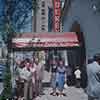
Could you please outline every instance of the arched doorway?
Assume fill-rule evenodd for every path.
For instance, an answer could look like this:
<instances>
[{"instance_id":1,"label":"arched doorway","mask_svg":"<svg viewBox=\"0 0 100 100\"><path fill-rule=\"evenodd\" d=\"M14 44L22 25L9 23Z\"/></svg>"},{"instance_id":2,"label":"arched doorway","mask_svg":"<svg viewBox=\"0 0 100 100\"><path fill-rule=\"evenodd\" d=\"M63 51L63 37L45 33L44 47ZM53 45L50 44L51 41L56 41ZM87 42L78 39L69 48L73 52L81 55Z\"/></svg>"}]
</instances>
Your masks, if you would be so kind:
<instances>
[{"instance_id":1,"label":"arched doorway","mask_svg":"<svg viewBox=\"0 0 100 100\"><path fill-rule=\"evenodd\" d=\"M82 77L81 80L81 85L84 89L86 87L87 83L87 79L86 66L86 51L85 46L84 35L83 31L82 31L79 23L77 22L79 21L74 21L70 30L72 32L76 32L78 39L80 43L80 47L78 49L74 50L72 50L69 54L69 59L72 55L74 59L73 60L74 63L76 60L75 66L78 66L76 65L80 66L81 72L82 72L81 77Z\"/></svg>"}]
</instances>

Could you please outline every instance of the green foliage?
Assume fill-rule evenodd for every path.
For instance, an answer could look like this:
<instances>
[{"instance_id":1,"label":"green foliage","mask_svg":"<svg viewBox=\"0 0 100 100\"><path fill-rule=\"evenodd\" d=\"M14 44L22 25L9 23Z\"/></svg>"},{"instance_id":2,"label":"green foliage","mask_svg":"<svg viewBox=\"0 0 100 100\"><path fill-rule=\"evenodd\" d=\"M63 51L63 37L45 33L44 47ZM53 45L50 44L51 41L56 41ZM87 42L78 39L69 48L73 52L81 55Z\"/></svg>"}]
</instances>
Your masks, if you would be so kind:
<instances>
[{"instance_id":1,"label":"green foliage","mask_svg":"<svg viewBox=\"0 0 100 100\"><path fill-rule=\"evenodd\" d=\"M11 76L10 69L10 65L9 61L7 61L6 68L4 75L4 90L0 99L1 100L5 100L6 97L6 99L11 97L11 89L12 91L11 84Z\"/></svg>"},{"instance_id":2,"label":"green foliage","mask_svg":"<svg viewBox=\"0 0 100 100\"><path fill-rule=\"evenodd\" d=\"M8 3L6 4L7 8L10 8L4 11L6 11L5 14L6 14L5 18L4 17L5 20L4 23L2 24L2 32L3 34L2 34L3 39L5 43L7 45L7 49L8 49L8 55L7 55L7 59L8 60L6 65L6 71L5 71L5 75L4 75L4 90L2 96L0 97L0 100L6 100L6 99L11 97L12 87L11 86L12 83L11 83L11 72L10 72L10 57L9 57L10 49L12 49L10 48L11 39L12 39L12 37L14 37L16 33L15 32L13 27L14 27L14 22L12 21L12 16L15 16L14 14L17 14L15 13L16 11L20 11L18 14L18 16L17 17L14 17L15 19L14 20L15 21L18 27L18 30L20 26L23 26L25 21L24 19L28 18L25 16L25 18L24 17L22 21L20 19L23 15L27 15L27 13L31 10L31 8L29 8L30 6L29 5L31 2L28 2L29 0L23 0L24 3L27 4L26 6L28 7L24 8L24 11L20 11L22 7L20 8L20 10L17 8L21 5L19 5L18 7L16 5L15 6L14 5L12 6L13 3L8 2L9 0L6 0ZM33 6L32 6L33 10L36 13L37 9L40 8L38 7L38 0L34 0L32 1ZM17 3L17 5L20 3L23 4L23 3L21 3L21 2ZM11 8L13 7L16 8L16 9ZM27 8L29 9L26 11ZM25 6L22 6L25 7ZM16 1L16 2L18 2ZM11 10L11 9L13 9ZM18 18L16 19L16 18ZM20 1L20 0L19 0ZM17 24L18 23L18 24ZM15 33L15 34L14 34Z\"/></svg>"},{"instance_id":3,"label":"green foliage","mask_svg":"<svg viewBox=\"0 0 100 100\"><path fill-rule=\"evenodd\" d=\"M0 96L0 100L6 100L6 98L2 96Z\"/></svg>"},{"instance_id":4,"label":"green foliage","mask_svg":"<svg viewBox=\"0 0 100 100\"><path fill-rule=\"evenodd\" d=\"M12 91L11 75L10 66L10 53L11 47L10 49L11 45L10 47L12 38L14 36L14 32L11 22L10 18L8 17L9 16L11 15L7 14L8 16L6 18L7 20L4 24L4 30L3 31L7 34L2 35L4 41L7 46L8 54L7 53L7 58L6 67L4 75L4 83L3 81L4 85L4 89L1 97L1 100L6 100L6 99L11 97Z\"/></svg>"},{"instance_id":5,"label":"green foliage","mask_svg":"<svg viewBox=\"0 0 100 100\"><path fill-rule=\"evenodd\" d=\"M11 75L10 68L10 64L7 60L6 69L4 75L4 89L2 97L5 98L10 98L11 94L11 89L12 91L11 86Z\"/></svg>"}]
</instances>

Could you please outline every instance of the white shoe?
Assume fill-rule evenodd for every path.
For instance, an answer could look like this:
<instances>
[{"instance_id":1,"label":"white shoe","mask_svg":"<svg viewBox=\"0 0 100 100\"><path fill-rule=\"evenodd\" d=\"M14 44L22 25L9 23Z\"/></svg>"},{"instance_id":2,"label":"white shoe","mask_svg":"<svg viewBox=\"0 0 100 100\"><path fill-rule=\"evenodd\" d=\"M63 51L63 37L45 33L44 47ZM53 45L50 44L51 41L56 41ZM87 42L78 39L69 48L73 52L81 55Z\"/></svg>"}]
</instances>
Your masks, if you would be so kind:
<instances>
[{"instance_id":1,"label":"white shoe","mask_svg":"<svg viewBox=\"0 0 100 100\"><path fill-rule=\"evenodd\" d=\"M63 95L60 96L63 97Z\"/></svg>"},{"instance_id":2,"label":"white shoe","mask_svg":"<svg viewBox=\"0 0 100 100\"><path fill-rule=\"evenodd\" d=\"M57 96L60 97L61 97L61 95Z\"/></svg>"}]
</instances>

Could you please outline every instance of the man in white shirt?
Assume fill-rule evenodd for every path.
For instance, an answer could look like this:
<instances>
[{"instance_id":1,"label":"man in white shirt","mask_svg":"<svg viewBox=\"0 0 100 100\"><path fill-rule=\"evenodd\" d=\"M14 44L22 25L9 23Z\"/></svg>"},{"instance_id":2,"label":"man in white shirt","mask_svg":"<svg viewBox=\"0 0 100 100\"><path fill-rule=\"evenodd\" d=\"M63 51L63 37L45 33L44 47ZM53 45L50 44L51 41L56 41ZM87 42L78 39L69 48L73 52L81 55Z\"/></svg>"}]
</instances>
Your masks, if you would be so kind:
<instances>
[{"instance_id":1,"label":"man in white shirt","mask_svg":"<svg viewBox=\"0 0 100 100\"><path fill-rule=\"evenodd\" d=\"M76 80L76 87L79 88L80 88L80 82L81 76L81 72L79 68L79 66L77 66L75 72L74 72Z\"/></svg>"}]
</instances>

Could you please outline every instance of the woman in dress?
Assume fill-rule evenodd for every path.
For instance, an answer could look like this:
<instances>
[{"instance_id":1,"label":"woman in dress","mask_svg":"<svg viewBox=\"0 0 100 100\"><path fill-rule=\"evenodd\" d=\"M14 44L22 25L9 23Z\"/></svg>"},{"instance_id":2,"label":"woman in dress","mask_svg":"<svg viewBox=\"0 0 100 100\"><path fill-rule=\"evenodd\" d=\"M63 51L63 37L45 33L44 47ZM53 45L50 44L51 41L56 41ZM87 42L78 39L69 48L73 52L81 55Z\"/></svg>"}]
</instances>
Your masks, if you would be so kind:
<instances>
[{"instance_id":1,"label":"woman in dress","mask_svg":"<svg viewBox=\"0 0 100 100\"><path fill-rule=\"evenodd\" d=\"M57 69L57 73L56 77L57 75L56 79L58 87L59 93L58 92L59 96L64 96L65 94L63 92L65 82L66 70L65 65L64 67L64 63L61 59L61 61L59 61L59 65Z\"/></svg>"}]
</instances>

